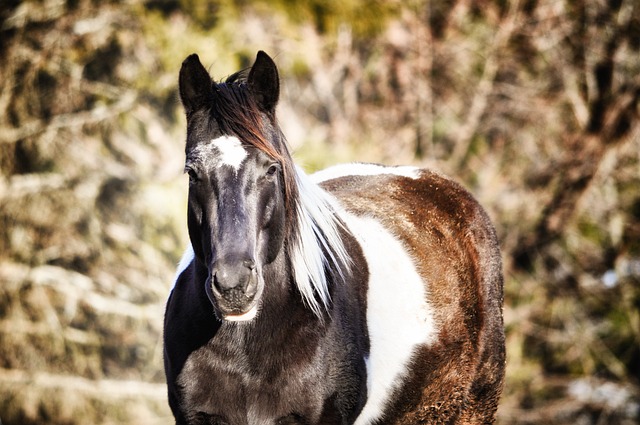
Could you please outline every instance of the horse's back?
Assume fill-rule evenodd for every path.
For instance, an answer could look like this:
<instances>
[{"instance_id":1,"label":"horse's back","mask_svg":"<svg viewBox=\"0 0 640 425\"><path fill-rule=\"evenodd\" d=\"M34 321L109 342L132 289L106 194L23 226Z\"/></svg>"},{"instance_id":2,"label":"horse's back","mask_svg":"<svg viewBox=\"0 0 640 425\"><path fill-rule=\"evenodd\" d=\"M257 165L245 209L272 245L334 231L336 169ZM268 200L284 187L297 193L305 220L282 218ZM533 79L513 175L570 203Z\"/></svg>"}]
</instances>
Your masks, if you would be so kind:
<instances>
[{"instance_id":1,"label":"horse's back","mask_svg":"<svg viewBox=\"0 0 640 425\"><path fill-rule=\"evenodd\" d=\"M369 399L357 422L363 424L382 419L384 423L491 423L495 415L504 373L504 334L502 316L502 276L500 254L494 228L481 206L464 188L443 176L426 170L357 165L352 175L349 168L330 170L320 175L321 185L336 198L343 209L342 218L361 245L369 267L367 317L371 349L368 361Z\"/></svg>"}]
</instances>

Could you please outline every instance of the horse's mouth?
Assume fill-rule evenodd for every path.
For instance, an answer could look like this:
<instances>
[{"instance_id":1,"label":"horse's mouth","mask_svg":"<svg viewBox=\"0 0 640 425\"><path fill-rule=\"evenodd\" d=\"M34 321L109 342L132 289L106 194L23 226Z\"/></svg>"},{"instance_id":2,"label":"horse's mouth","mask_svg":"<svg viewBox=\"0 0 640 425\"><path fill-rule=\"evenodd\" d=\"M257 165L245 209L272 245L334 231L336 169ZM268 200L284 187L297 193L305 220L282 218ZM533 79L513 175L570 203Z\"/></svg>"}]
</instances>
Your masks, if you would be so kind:
<instances>
[{"instance_id":1,"label":"horse's mouth","mask_svg":"<svg viewBox=\"0 0 640 425\"><path fill-rule=\"evenodd\" d=\"M233 322L240 322L249 321L255 318L258 312L258 305L256 302L248 311L243 313L237 314L231 314L223 315L223 320Z\"/></svg>"},{"instance_id":2,"label":"horse's mouth","mask_svg":"<svg viewBox=\"0 0 640 425\"><path fill-rule=\"evenodd\" d=\"M233 296L224 296L208 289L207 294L212 305L217 318L222 321L228 321L239 322L252 320L258 314L258 297L250 297L245 294L238 293Z\"/></svg>"},{"instance_id":3,"label":"horse's mouth","mask_svg":"<svg viewBox=\"0 0 640 425\"><path fill-rule=\"evenodd\" d=\"M222 321L235 322L247 322L253 320L257 315L259 311L259 303L254 299L242 306L235 304L231 306L225 303L224 299L218 299L212 303L214 307L214 312L217 318Z\"/></svg>"},{"instance_id":4,"label":"horse's mouth","mask_svg":"<svg viewBox=\"0 0 640 425\"><path fill-rule=\"evenodd\" d=\"M230 304L225 302L224 298L212 298L211 296L210 300L213 307L213 311L217 318L222 321L231 321L236 322L253 320L257 314L259 309L257 300L254 299L247 302L242 305L238 305L237 303Z\"/></svg>"}]
</instances>

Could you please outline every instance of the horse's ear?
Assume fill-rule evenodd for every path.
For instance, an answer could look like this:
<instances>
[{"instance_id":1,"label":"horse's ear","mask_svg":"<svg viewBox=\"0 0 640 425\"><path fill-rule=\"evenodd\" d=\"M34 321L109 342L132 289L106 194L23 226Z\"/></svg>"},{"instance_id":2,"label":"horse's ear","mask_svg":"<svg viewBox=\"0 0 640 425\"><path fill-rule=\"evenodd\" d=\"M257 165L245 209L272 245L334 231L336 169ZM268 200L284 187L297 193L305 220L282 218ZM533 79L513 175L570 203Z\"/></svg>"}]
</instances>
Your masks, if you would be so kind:
<instances>
[{"instance_id":1,"label":"horse's ear","mask_svg":"<svg viewBox=\"0 0 640 425\"><path fill-rule=\"evenodd\" d=\"M250 71L247 82L250 90L262 110L267 113L274 113L279 97L279 78L276 65L272 59L263 51L258 51L256 59Z\"/></svg>"},{"instance_id":2,"label":"horse's ear","mask_svg":"<svg viewBox=\"0 0 640 425\"><path fill-rule=\"evenodd\" d=\"M200 108L208 104L212 98L212 81L210 76L201 63L197 54L192 54L183 61L179 76L179 87L180 97L186 113L188 115Z\"/></svg>"}]
</instances>

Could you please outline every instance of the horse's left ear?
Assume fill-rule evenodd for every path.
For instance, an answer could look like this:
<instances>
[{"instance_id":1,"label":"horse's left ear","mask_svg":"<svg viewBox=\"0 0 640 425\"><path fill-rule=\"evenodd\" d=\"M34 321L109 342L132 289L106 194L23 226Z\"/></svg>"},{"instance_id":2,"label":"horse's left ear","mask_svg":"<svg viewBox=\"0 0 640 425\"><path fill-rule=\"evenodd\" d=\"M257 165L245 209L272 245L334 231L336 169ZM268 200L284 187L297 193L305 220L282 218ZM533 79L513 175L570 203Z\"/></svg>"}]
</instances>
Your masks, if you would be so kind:
<instances>
[{"instance_id":1,"label":"horse's left ear","mask_svg":"<svg viewBox=\"0 0 640 425\"><path fill-rule=\"evenodd\" d=\"M276 65L272 59L263 51L259 51L255 61L249 73L247 82L250 90L258 103L259 107L265 112L271 114L275 112L275 108L279 98L279 78Z\"/></svg>"}]
</instances>

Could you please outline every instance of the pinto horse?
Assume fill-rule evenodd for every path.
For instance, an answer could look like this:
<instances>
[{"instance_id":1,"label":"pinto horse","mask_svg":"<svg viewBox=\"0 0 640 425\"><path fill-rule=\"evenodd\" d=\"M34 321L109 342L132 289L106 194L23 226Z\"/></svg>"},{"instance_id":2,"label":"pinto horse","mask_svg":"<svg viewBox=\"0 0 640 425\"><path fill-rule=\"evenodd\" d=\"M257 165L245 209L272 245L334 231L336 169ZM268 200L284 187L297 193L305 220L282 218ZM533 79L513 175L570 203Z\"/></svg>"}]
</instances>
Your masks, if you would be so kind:
<instances>
[{"instance_id":1,"label":"pinto horse","mask_svg":"<svg viewBox=\"0 0 640 425\"><path fill-rule=\"evenodd\" d=\"M188 216L189 247L179 265L165 313L164 351L169 403L178 424L260 425L265 424L470 424L493 423L503 383L505 361L501 259L495 231L483 209L465 189L440 174L423 169L362 164L336 166L309 176L294 165L275 115L280 86L276 65L266 53L259 52L252 67L216 84L195 54L184 59L179 77L179 90L187 119L185 172L189 175Z\"/></svg>"}]
</instances>

